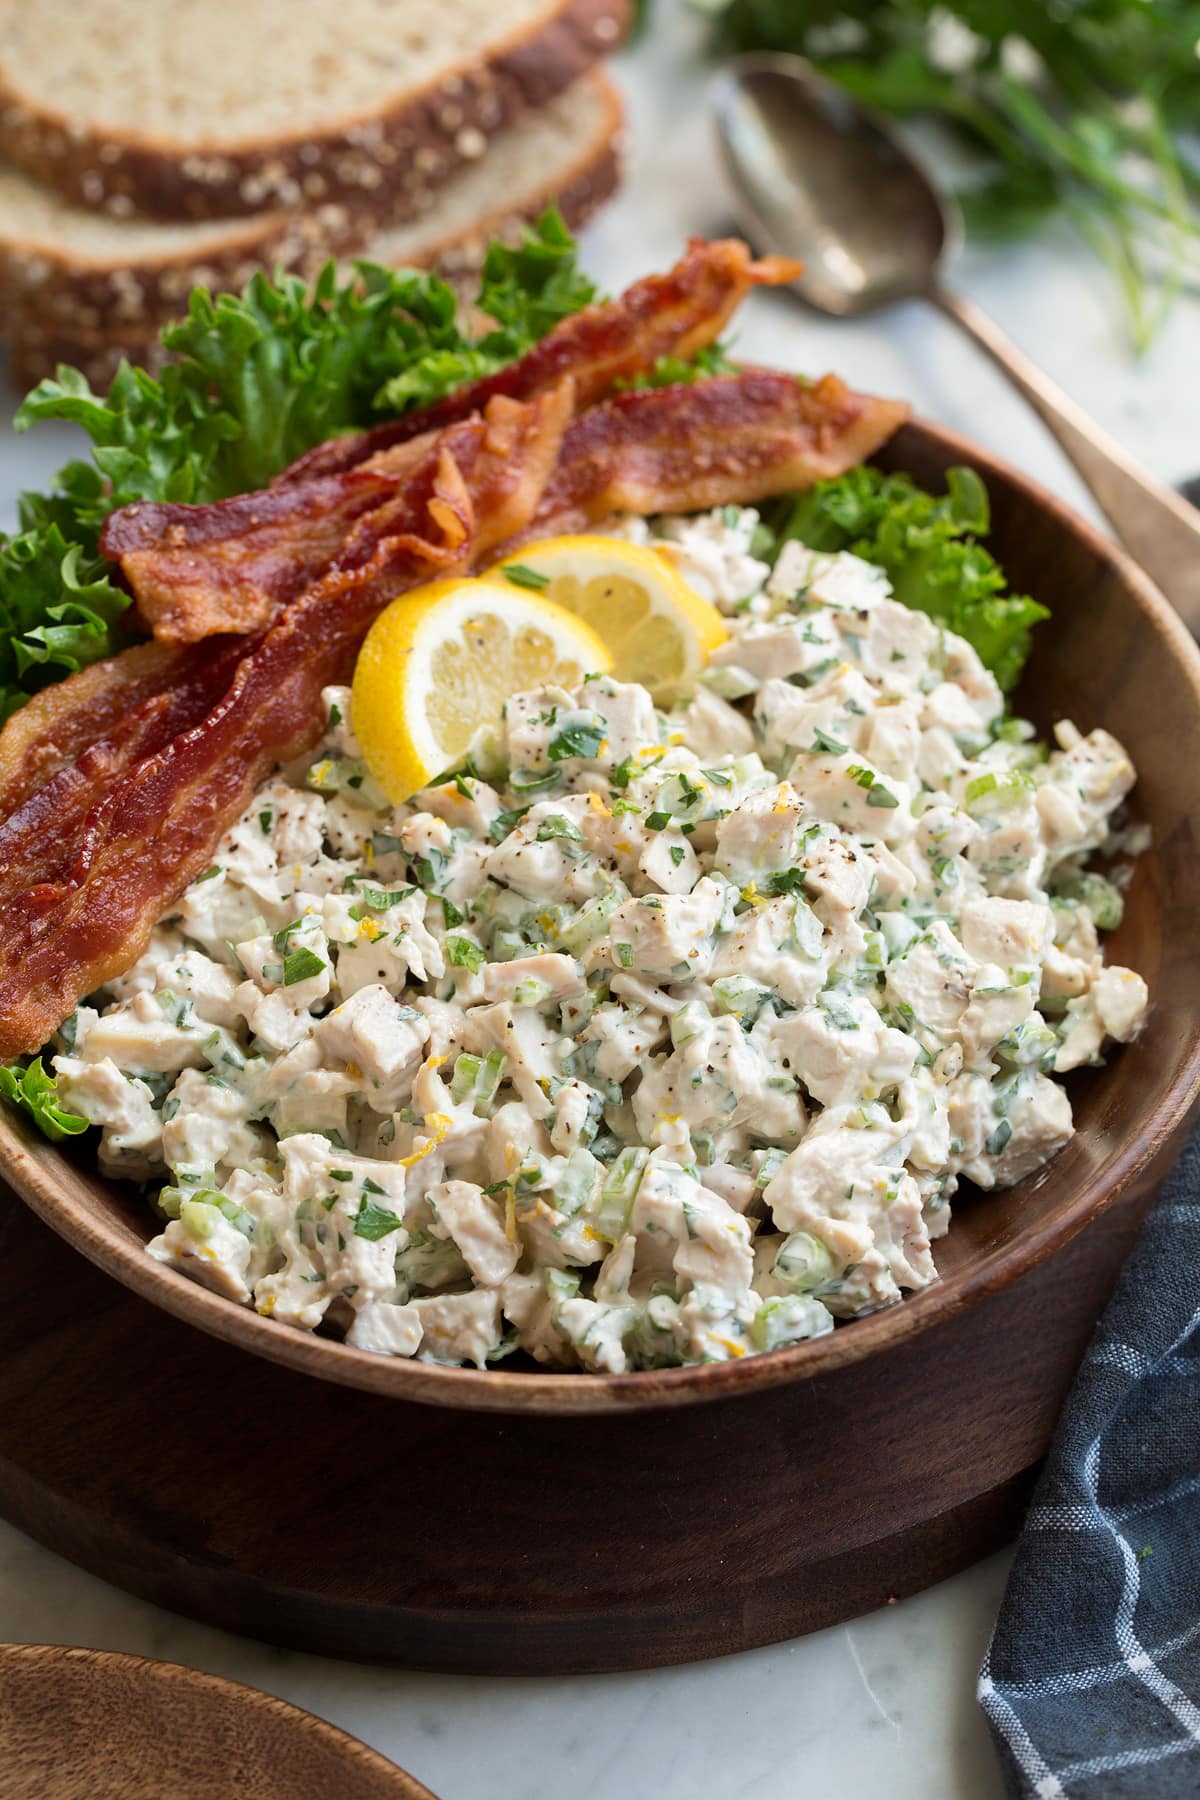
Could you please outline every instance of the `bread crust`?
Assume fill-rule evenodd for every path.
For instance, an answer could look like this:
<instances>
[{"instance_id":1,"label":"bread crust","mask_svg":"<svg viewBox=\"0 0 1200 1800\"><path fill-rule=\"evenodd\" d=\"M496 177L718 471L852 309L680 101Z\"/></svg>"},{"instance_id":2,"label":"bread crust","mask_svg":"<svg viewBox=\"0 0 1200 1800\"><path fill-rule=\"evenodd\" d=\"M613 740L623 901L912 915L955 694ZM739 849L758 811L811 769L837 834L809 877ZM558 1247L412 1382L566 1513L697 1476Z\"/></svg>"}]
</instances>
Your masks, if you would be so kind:
<instances>
[{"instance_id":1,"label":"bread crust","mask_svg":"<svg viewBox=\"0 0 1200 1800\"><path fill-rule=\"evenodd\" d=\"M389 110L343 119L327 132L236 143L181 155L132 129L97 134L75 119L32 102L0 74L0 142L11 160L70 199L121 218L138 213L178 223L329 204L399 220L424 211L441 182L483 154L491 138L580 78L599 58L616 48L631 22L631 0L548 0L541 22L499 45L485 63L463 63Z\"/></svg>"},{"instance_id":2,"label":"bread crust","mask_svg":"<svg viewBox=\"0 0 1200 1800\"><path fill-rule=\"evenodd\" d=\"M0 240L0 301L7 311L35 312L56 335L143 333L181 312L193 287L240 291L255 272L285 270L310 280L330 257L345 258L366 251L377 233L407 222L406 216L392 217L330 205L298 213L279 212L232 222L203 249L183 245L154 258L107 263L88 258L66 244L58 254L41 245ZM619 131L623 116L619 95L599 66L576 83L581 103L597 107L596 127L572 163L553 172L542 191L551 199L557 181L573 179L575 164L594 164ZM432 196L430 211L435 217L440 190Z\"/></svg>"},{"instance_id":3,"label":"bread crust","mask_svg":"<svg viewBox=\"0 0 1200 1800\"><path fill-rule=\"evenodd\" d=\"M496 236L510 242L554 198L570 230L577 231L618 187L620 176L619 144L612 134L568 170L548 179L542 188L523 197L518 206L500 210L472 223L466 230L433 240L408 262L417 267L439 266L449 281L466 292L478 272L488 244ZM17 301L6 315L10 380L19 392L34 386L64 362L81 369L95 390L105 390L123 359L157 371L165 357L157 335L161 321L145 321L122 330L98 331L63 323L47 316L43 308Z\"/></svg>"}]
</instances>

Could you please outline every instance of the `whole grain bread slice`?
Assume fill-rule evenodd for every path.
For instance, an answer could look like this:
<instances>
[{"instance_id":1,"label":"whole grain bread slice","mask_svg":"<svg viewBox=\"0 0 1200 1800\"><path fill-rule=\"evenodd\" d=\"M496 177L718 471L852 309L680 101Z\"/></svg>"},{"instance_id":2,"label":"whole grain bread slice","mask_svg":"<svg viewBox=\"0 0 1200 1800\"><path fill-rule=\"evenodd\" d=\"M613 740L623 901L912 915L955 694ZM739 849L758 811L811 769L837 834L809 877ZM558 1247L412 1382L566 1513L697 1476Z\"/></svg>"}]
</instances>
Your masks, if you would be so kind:
<instances>
[{"instance_id":1,"label":"whole grain bread slice","mask_svg":"<svg viewBox=\"0 0 1200 1800\"><path fill-rule=\"evenodd\" d=\"M493 142L486 159L468 165L438 191L428 194L418 219L372 217L333 203L294 213L280 211L220 222L177 224L111 217L73 204L11 165L0 164L0 308L36 316L45 334L65 340L83 333L147 337L163 321L180 313L193 286L239 291L257 270L287 270L309 278L330 256L347 257L363 249L383 228L384 249L370 251L376 259L399 263L421 256L433 230L452 256L482 208L492 220L509 190L524 194L538 176L561 183L567 170L598 167L622 123L619 97L598 67Z\"/></svg>"},{"instance_id":2,"label":"whole grain bread slice","mask_svg":"<svg viewBox=\"0 0 1200 1800\"><path fill-rule=\"evenodd\" d=\"M457 169L480 159L495 136L572 84L621 38L629 23L630 0L328 0L113 0L63 9L60 0L0 0L0 142L10 160L75 202L123 217L138 213L178 222L333 203L395 218L420 212L430 191Z\"/></svg>"},{"instance_id":3,"label":"whole grain bread slice","mask_svg":"<svg viewBox=\"0 0 1200 1800\"><path fill-rule=\"evenodd\" d=\"M493 237L515 242L524 226L554 202L570 228L576 231L613 192L619 181L620 100L608 79L597 70L496 141L485 162L471 166L444 187L436 204L422 220L382 228L367 236L358 252L365 258L391 266L438 267L466 292ZM20 389L30 387L64 361L82 369L95 388L106 388L122 358L154 369L162 360L158 327L183 308L184 294L161 316L150 317L144 310L103 330L60 318L45 304L48 288L12 297L3 323L8 340L10 381Z\"/></svg>"}]
</instances>

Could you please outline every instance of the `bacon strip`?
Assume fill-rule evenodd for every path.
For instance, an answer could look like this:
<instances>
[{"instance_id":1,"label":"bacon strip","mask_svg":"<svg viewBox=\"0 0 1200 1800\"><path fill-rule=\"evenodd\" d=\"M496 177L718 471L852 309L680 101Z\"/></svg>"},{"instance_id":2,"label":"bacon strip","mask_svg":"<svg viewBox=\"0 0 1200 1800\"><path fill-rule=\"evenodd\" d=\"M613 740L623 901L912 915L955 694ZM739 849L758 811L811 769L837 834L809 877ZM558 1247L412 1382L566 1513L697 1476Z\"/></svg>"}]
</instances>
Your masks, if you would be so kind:
<instances>
[{"instance_id":1,"label":"bacon strip","mask_svg":"<svg viewBox=\"0 0 1200 1800\"><path fill-rule=\"evenodd\" d=\"M246 632L262 628L264 598L275 608L296 595L334 561L354 521L391 495L396 483L385 475L358 471L289 488L267 489L208 506L137 502L116 511L106 520L99 543L103 554L120 565L137 602L139 616L161 642L178 644L219 632Z\"/></svg>"},{"instance_id":2,"label":"bacon strip","mask_svg":"<svg viewBox=\"0 0 1200 1800\"><path fill-rule=\"evenodd\" d=\"M277 476L274 486L347 471L395 445L469 415L499 394L523 401L569 377L574 380L577 410L589 407L619 382L646 372L664 355L689 359L716 340L732 315L755 286L784 284L800 273L800 263L776 256L753 260L745 243L735 239L711 241L694 238L672 270L637 281L614 300L593 305L561 321L521 359L427 407L359 434L320 444Z\"/></svg>"},{"instance_id":3,"label":"bacon strip","mask_svg":"<svg viewBox=\"0 0 1200 1800\"><path fill-rule=\"evenodd\" d=\"M139 956L158 917L210 860L215 845L271 768L309 749L320 733L320 688L349 676L359 644L376 612L403 588L425 578L431 563L485 552L529 520L556 458L570 401L569 388L560 388L522 408L501 402L485 420L469 420L445 431L404 487L404 507L384 508L386 532L352 570L333 570L288 606L264 638L241 649L221 697L158 749L116 775L88 750L61 777L77 776L72 826L58 842L52 873L46 813L34 800L6 824L0 885L0 1060L39 1048L76 1003ZM33 865L44 873L32 886L25 871ZM84 782L93 803L79 811Z\"/></svg>"},{"instance_id":4,"label":"bacon strip","mask_svg":"<svg viewBox=\"0 0 1200 1800\"><path fill-rule=\"evenodd\" d=\"M155 644L144 644L96 663L40 691L13 714L0 731L0 817L6 817L47 780L144 703L182 678L196 653Z\"/></svg>"},{"instance_id":5,"label":"bacon strip","mask_svg":"<svg viewBox=\"0 0 1200 1800\"><path fill-rule=\"evenodd\" d=\"M909 414L906 404L854 393L832 374L808 386L787 373L751 368L735 376L710 378L690 385L625 393L575 418L568 427L559 461L531 524L517 541L582 529L613 514L693 511L734 502L749 503L808 487L858 465L890 438Z\"/></svg>"}]
</instances>

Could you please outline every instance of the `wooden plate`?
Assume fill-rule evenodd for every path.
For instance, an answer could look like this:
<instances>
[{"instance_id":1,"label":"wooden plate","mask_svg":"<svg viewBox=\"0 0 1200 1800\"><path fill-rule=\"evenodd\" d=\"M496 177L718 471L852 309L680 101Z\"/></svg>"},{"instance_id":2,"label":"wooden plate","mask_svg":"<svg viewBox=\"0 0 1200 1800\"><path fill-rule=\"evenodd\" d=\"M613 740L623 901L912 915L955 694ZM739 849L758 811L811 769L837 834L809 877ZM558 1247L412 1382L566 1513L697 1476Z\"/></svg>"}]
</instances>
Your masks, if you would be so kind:
<instances>
[{"instance_id":1,"label":"wooden plate","mask_svg":"<svg viewBox=\"0 0 1200 1800\"><path fill-rule=\"evenodd\" d=\"M263 1692L187 1668L112 1652L51 1645L0 1645L0 1800L218 1800L300 1800L304 1796L346 1800L435 1800L426 1788L365 1745L321 1719Z\"/></svg>"},{"instance_id":2,"label":"wooden plate","mask_svg":"<svg viewBox=\"0 0 1200 1800\"><path fill-rule=\"evenodd\" d=\"M881 460L934 488L954 463L971 463L986 480L993 504L993 545L1015 589L1027 589L1051 605L1020 701L1042 728L1067 715L1085 730L1102 723L1126 743L1138 769L1137 806L1153 830L1153 849L1139 862L1112 954L1147 977L1153 1012L1138 1045L1111 1057L1108 1067L1068 1081L1079 1130L1053 1164L1013 1190L958 1202L950 1235L936 1249L943 1279L920 1295L814 1342L726 1364L616 1376L457 1369L374 1355L276 1324L194 1284L145 1255L143 1245L155 1227L135 1188L108 1183L5 1118L0 1124L0 1169L40 1215L78 1249L132 1290L211 1334L305 1373L391 1397L502 1413L599 1414L735 1398L779 1386L840 1380L866 1359L886 1383L891 1354L921 1341L931 1383L946 1379L940 1336L961 1312L1027 1274L1123 1198L1144 1198L1177 1143L1200 1086L1200 868L1195 835L1200 809L1200 654L1175 615L1131 561L1024 476L942 429L917 422L902 429ZM1053 1319L1039 1327L1052 1339Z\"/></svg>"}]
</instances>

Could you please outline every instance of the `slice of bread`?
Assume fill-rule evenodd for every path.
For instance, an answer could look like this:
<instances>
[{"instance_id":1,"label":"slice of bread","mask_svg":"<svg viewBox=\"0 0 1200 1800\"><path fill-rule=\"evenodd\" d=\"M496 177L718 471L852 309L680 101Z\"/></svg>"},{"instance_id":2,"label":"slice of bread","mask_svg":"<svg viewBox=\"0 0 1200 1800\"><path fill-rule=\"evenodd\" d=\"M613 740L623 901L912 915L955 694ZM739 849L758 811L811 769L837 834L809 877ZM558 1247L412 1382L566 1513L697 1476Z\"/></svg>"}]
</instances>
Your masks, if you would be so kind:
<instances>
[{"instance_id":1,"label":"slice of bread","mask_svg":"<svg viewBox=\"0 0 1200 1800\"><path fill-rule=\"evenodd\" d=\"M207 219L334 202L395 217L419 211L427 192L456 169L479 159L496 134L567 87L618 43L629 22L629 0L346 0L111 0L64 9L58 0L0 0L0 141L10 160L72 200L120 217L139 212L163 219Z\"/></svg>"},{"instance_id":2,"label":"slice of bread","mask_svg":"<svg viewBox=\"0 0 1200 1800\"><path fill-rule=\"evenodd\" d=\"M596 71L496 141L485 160L470 167L444 187L437 204L421 221L378 229L363 242L359 255L391 266L438 267L464 289L477 272L490 239L516 240L523 226L553 201L571 229L576 231L617 186L619 175L618 138L623 116L619 98L606 76ZM50 285L11 299L3 324L9 345L9 377L14 386L27 389L64 361L81 368L96 388L106 387L122 358L152 367L162 360L156 332L164 319L182 310L185 294L164 314L152 317L144 311L100 329L59 319L46 303L52 290ZM329 247L315 260L325 261Z\"/></svg>"},{"instance_id":3,"label":"slice of bread","mask_svg":"<svg viewBox=\"0 0 1200 1800\"><path fill-rule=\"evenodd\" d=\"M598 164L621 124L620 101L607 77L597 68L497 139L486 156L426 197L421 217L405 223L406 214L375 218L330 203L297 213L276 212L218 222L170 224L136 218L120 220L68 202L20 170L0 163L0 308L36 315L45 333L65 339L83 332L140 336L181 311L193 286L239 291L256 270L287 270L309 278L331 255L345 257L364 250L386 222L382 249L372 247L373 258L396 264L419 258L433 231L449 253L484 212L489 225L508 193L526 194L539 177L570 185L569 170Z\"/></svg>"}]
</instances>

